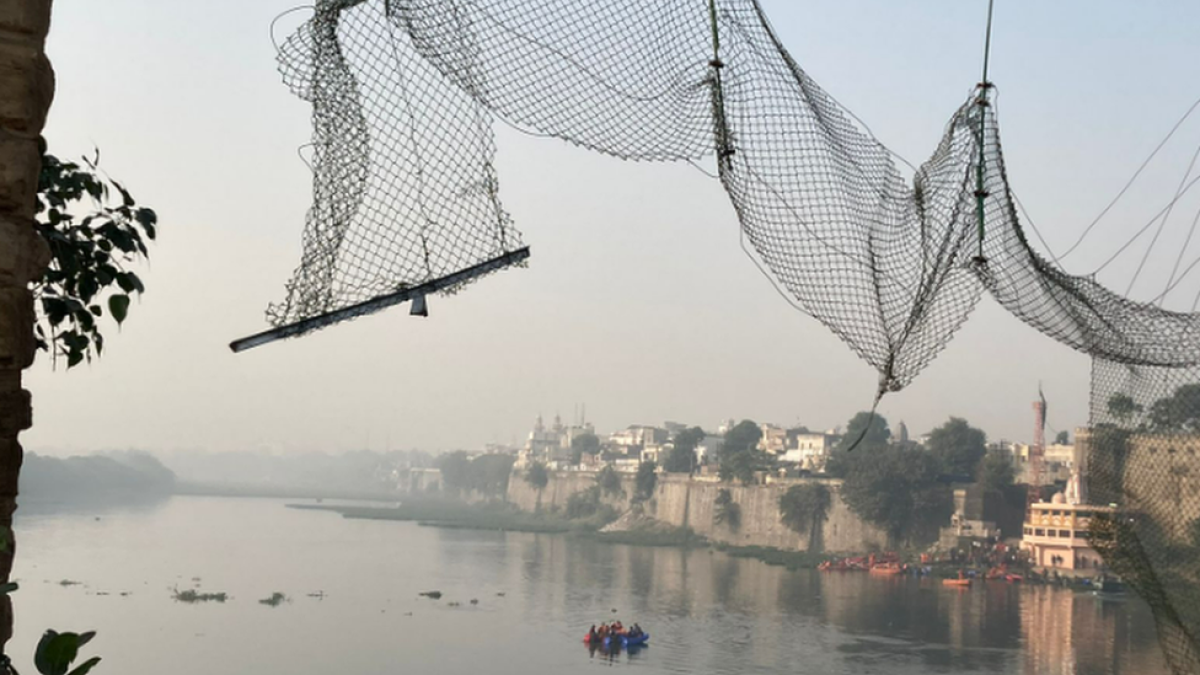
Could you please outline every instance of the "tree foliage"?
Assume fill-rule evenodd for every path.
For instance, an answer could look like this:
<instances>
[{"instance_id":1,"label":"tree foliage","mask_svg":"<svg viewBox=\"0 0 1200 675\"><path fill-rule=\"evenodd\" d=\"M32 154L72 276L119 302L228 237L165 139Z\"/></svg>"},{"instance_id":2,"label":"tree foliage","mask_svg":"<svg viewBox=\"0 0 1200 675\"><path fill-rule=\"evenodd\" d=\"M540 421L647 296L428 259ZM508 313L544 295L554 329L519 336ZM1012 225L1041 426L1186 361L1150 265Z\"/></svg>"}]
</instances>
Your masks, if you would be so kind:
<instances>
[{"instance_id":1,"label":"tree foliage","mask_svg":"<svg viewBox=\"0 0 1200 675\"><path fill-rule=\"evenodd\" d=\"M678 432L673 441L673 446L664 463L664 470L673 473L689 473L693 471L696 465L696 458L695 451L698 445L702 442L706 435L704 431L697 426Z\"/></svg>"},{"instance_id":2,"label":"tree foliage","mask_svg":"<svg viewBox=\"0 0 1200 675\"><path fill-rule=\"evenodd\" d=\"M978 482L985 491L1006 493L1009 487L1015 483L1015 473L1011 459L1008 454L998 448L988 452L979 464L978 473Z\"/></svg>"},{"instance_id":3,"label":"tree foliage","mask_svg":"<svg viewBox=\"0 0 1200 675\"><path fill-rule=\"evenodd\" d=\"M599 438L595 434L589 433L584 433L572 438L571 442L572 456L572 463L579 464L583 454L595 455L599 454L601 450L601 446Z\"/></svg>"},{"instance_id":4,"label":"tree foliage","mask_svg":"<svg viewBox=\"0 0 1200 675\"><path fill-rule=\"evenodd\" d=\"M893 542L922 543L936 536L937 529L949 516L953 505L950 487L939 480L943 467L930 453L920 449L886 447L857 451L849 453L842 493L847 505L859 516L885 530Z\"/></svg>"},{"instance_id":5,"label":"tree foliage","mask_svg":"<svg viewBox=\"0 0 1200 675\"><path fill-rule=\"evenodd\" d=\"M572 494L568 498L565 512L566 518L575 519L589 518L601 511L602 507L600 496L600 488L597 484L586 489Z\"/></svg>"},{"instance_id":6,"label":"tree foliage","mask_svg":"<svg viewBox=\"0 0 1200 675\"><path fill-rule=\"evenodd\" d=\"M540 462L533 462L526 471L525 481L539 491L545 488L549 482L549 475L545 465Z\"/></svg>"},{"instance_id":7,"label":"tree foliage","mask_svg":"<svg viewBox=\"0 0 1200 675\"><path fill-rule=\"evenodd\" d=\"M68 369L103 353L104 338L98 322L106 313L119 325L126 320L133 294L141 294L145 289L141 279L127 266L149 256L146 242L156 237L157 216L152 209L138 206L129 192L118 182L101 173L98 151L94 158L83 158L83 164L62 161L45 152L39 177L36 228L49 247L52 260L43 275L33 286L40 314L35 328L38 348L51 352L52 358L65 357Z\"/></svg>"},{"instance_id":8,"label":"tree foliage","mask_svg":"<svg viewBox=\"0 0 1200 675\"><path fill-rule=\"evenodd\" d=\"M891 434L887 420L881 415L867 411L856 413L847 424L847 430L831 453L826 463L825 473L837 477L844 477L854 454L859 452L866 453L887 447Z\"/></svg>"},{"instance_id":9,"label":"tree foliage","mask_svg":"<svg viewBox=\"0 0 1200 675\"><path fill-rule=\"evenodd\" d=\"M441 472L442 482L449 491L458 493L474 491L492 497L502 497L507 491L508 483L515 457L506 454L490 453L471 458L463 450L440 455L435 463Z\"/></svg>"},{"instance_id":10,"label":"tree foliage","mask_svg":"<svg viewBox=\"0 0 1200 675\"><path fill-rule=\"evenodd\" d=\"M1107 409L1110 415L1114 416L1123 424L1127 424L1137 415L1143 413L1143 407L1135 402L1130 396L1122 393L1118 393L1109 398L1107 405Z\"/></svg>"},{"instance_id":11,"label":"tree foliage","mask_svg":"<svg viewBox=\"0 0 1200 675\"><path fill-rule=\"evenodd\" d=\"M606 465L601 469L596 478L597 484L600 488L603 495L612 497L623 496L624 492L619 474L615 470L611 465Z\"/></svg>"},{"instance_id":12,"label":"tree foliage","mask_svg":"<svg viewBox=\"0 0 1200 675\"><path fill-rule=\"evenodd\" d=\"M1156 401L1151 405L1147 413L1151 430L1158 433L1194 433L1200 430L1200 384L1189 384L1179 387L1172 395Z\"/></svg>"},{"instance_id":13,"label":"tree foliage","mask_svg":"<svg viewBox=\"0 0 1200 675\"><path fill-rule=\"evenodd\" d=\"M1064 430L1057 433L1055 437L1054 443L1060 445L1070 445L1070 437L1069 432Z\"/></svg>"},{"instance_id":14,"label":"tree foliage","mask_svg":"<svg viewBox=\"0 0 1200 675\"><path fill-rule=\"evenodd\" d=\"M657 482L657 464L652 461L644 461L639 464L635 478L635 493L634 497L635 501L643 501L648 499L653 495Z\"/></svg>"},{"instance_id":15,"label":"tree foliage","mask_svg":"<svg viewBox=\"0 0 1200 675\"><path fill-rule=\"evenodd\" d=\"M979 462L986 454L986 435L982 430L972 427L963 418L951 417L945 424L934 429L930 434L927 446L930 453L941 465L943 473L969 480L975 476Z\"/></svg>"},{"instance_id":16,"label":"tree foliage","mask_svg":"<svg viewBox=\"0 0 1200 675\"><path fill-rule=\"evenodd\" d=\"M740 505L733 501L732 495L729 489L721 488L714 502L713 520L715 524L726 524L731 530L736 531L740 528L741 520L741 514Z\"/></svg>"},{"instance_id":17,"label":"tree foliage","mask_svg":"<svg viewBox=\"0 0 1200 675\"><path fill-rule=\"evenodd\" d=\"M762 436L761 430L757 423L750 420L743 420L726 432L723 445L719 454L719 475L722 481L728 481L736 478L744 484L753 482L755 472L770 467L770 461L766 454L758 449L758 444Z\"/></svg>"},{"instance_id":18,"label":"tree foliage","mask_svg":"<svg viewBox=\"0 0 1200 675\"><path fill-rule=\"evenodd\" d=\"M819 482L791 486L779 499L779 509L782 522L790 529L797 533L809 535L809 550L815 549L814 543L817 538L816 533L827 518L832 501L828 488Z\"/></svg>"}]
</instances>

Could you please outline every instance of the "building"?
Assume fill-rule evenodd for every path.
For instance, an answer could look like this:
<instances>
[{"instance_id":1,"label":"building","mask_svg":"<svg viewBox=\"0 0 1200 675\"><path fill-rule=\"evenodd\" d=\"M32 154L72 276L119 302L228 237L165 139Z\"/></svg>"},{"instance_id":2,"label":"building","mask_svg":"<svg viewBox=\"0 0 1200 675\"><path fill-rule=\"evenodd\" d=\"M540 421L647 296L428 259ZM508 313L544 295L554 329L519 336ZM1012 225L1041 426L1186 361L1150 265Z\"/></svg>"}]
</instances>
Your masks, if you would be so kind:
<instances>
[{"instance_id":1,"label":"building","mask_svg":"<svg viewBox=\"0 0 1200 675\"><path fill-rule=\"evenodd\" d=\"M594 434L594 429L589 422L578 425L565 426L557 414L552 426L547 427L539 415L523 449L520 450L516 464L517 468L526 467L535 462L540 462L554 468L565 468L572 463L572 442L576 437L586 434Z\"/></svg>"},{"instance_id":2,"label":"building","mask_svg":"<svg viewBox=\"0 0 1200 675\"><path fill-rule=\"evenodd\" d=\"M1081 429L1076 429L1077 444L1047 444L1043 452L1043 469L1042 484L1051 484L1058 481L1068 481L1077 462L1087 460L1081 453L1086 456L1086 443L1077 443L1081 434L1086 435L1088 431ZM1032 446L1028 444L1014 443L1009 446L1013 462L1016 481L1020 483L1029 483L1031 478L1028 474L1030 457Z\"/></svg>"},{"instance_id":3,"label":"building","mask_svg":"<svg viewBox=\"0 0 1200 675\"><path fill-rule=\"evenodd\" d=\"M1071 467L1066 490L1055 494L1050 501L1030 504L1023 527L1021 549L1028 552L1034 565L1089 574L1099 573L1103 567L1102 557L1090 546L1090 529L1092 518L1099 514L1112 514L1115 509L1111 506L1088 504L1087 477L1090 452L1088 440L1090 436L1086 430L1077 430L1077 442L1067 454L1062 446L1056 446L1056 461Z\"/></svg>"},{"instance_id":4,"label":"building","mask_svg":"<svg viewBox=\"0 0 1200 675\"><path fill-rule=\"evenodd\" d=\"M1113 513L1113 507L1068 503L1065 493L1054 494L1051 501L1032 504L1024 526L1021 549L1028 552L1034 565L1063 570L1075 570L1087 573L1097 573L1104 567L1100 554L1090 547L1090 521L1097 513Z\"/></svg>"},{"instance_id":5,"label":"building","mask_svg":"<svg viewBox=\"0 0 1200 675\"><path fill-rule=\"evenodd\" d=\"M953 493L954 511L951 517L950 525L941 529L939 539L941 546L946 549L958 548L961 539L988 539L1002 535L995 522L984 520L984 490L978 483L955 486Z\"/></svg>"},{"instance_id":6,"label":"building","mask_svg":"<svg viewBox=\"0 0 1200 675\"><path fill-rule=\"evenodd\" d=\"M772 424L763 423L759 425L762 434L758 444L758 449L772 456L781 456L788 448L788 431L785 429Z\"/></svg>"},{"instance_id":7,"label":"building","mask_svg":"<svg viewBox=\"0 0 1200 675\"><path fill-rule=\"evenodd\" d=\"M607 449L612 454L625 457L631 457L640 460L643 450L648 447L665 445L670 437L667 429L643 425L632 425L623 430L615 432L609 436L607 443Z\"/></svg>"},{"instance_id":8,"label":"building","mask_svg":"<svg viewBox=\"0 0 1200 675\"><path fill-rule=\"evenodd\" d=\"M822 471L833 447L833 437L824 433L798 433L793 435L790 446L780 459L784 462L797 464L800 468L812 471Z\"/></svg>"}]
</instances>

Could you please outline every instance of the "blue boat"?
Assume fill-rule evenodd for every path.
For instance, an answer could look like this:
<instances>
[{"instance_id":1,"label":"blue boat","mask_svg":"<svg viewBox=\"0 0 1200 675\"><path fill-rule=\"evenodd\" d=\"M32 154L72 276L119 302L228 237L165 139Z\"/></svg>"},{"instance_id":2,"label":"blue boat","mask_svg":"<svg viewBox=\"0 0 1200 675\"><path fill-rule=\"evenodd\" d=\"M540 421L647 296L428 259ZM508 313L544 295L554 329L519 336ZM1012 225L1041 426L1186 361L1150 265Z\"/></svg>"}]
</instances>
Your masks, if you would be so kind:
<instances>
[{"instance_id":1,"label":"blue boat","mask_svg":"<svg viewBox=\"0 0 1200 675\"><path fill-rule=\"evenodd\" d=\"M618 637L620 646L628 648L642 645L646 643L650 637L648 633L643 633L635 637L630 637L622 635ZM612 646L613 636L604 637L603 646L607 648Z\"/></svg>"},{"instance_id":2,"label":"blue boat","mask_svg":"<svg viewBox=\"0 0 1200 675\"><path fill-rule=\"evenodd\" d=\"M626 647L633 647L642 645L648 642L650 635L644 632L635 637L630 637L622 636L621 639L622 645Z\"/></svg>"}]
</instances>

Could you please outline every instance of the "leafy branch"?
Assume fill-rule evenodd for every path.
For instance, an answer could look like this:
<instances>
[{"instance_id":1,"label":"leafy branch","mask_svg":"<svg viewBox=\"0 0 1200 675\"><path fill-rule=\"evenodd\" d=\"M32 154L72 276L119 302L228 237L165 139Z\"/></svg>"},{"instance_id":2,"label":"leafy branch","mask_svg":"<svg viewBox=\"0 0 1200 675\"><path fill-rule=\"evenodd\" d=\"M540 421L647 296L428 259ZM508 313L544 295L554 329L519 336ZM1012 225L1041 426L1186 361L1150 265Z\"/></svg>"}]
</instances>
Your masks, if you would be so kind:
<instances>
[{"instance_id":1,"label":"leafy branch","mask_svg":"<svg viewBox=\"0 0 1200 675\"><path fill-rule=\"evenodd\" d=\"M128 189L99 170L99 151L91 158L84 157L81 164L63 161L45 152L43 147L43 162L39 178L36 228L50 248L51 262L43 276L35 282L34 289L40 312L35 329L38 347L51 353L53 360L65 356L68 369L103 352L104 338L98 322L107 312L119 326L127 318L132 295L144 293L145 288L139 277L126 266L148 257L147 242L156 238L157 215L152 209L138 206Z\"/></svg>"}]
</instances>

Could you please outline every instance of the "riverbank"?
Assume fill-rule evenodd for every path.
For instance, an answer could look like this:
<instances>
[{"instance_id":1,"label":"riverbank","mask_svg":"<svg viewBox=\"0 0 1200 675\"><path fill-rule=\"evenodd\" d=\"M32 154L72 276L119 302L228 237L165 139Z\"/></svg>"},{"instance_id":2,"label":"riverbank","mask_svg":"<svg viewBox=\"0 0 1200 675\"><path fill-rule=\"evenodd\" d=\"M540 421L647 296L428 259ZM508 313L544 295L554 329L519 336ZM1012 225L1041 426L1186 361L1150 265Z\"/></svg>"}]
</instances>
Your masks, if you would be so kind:
<instances>
[{"instance_id":1,"label":"riverbank","mask_svg":"<svg viewBox=\"0 0 1200 675\"><path fill-rule=\"evenodd\" d=\"M712 542L688 528L673 526L659 522L644 521L628 529L604 530L613 520L601 512L585 518L570 519L556 513L533 513L522 511L504 503L482 504L467 504L451 500L413 500L390 507L378 507L353 505L287 504L287 508L335 512L350 519L390 520L416 522L421 526L461 529L559 534L581 537L604 543L660 547L711 547L737 557L755 558L771 564L784 564L792 569L806 568L813 569L830 556L785 551L763 547L740 547Z\"/></svg>"},{"instance_id":2,"label":"riverbank","mask_svg":"<svg viewBox=\"0 0 1200 675\"><path fill-rule=\"evenodd\" d=\"M625 529L609 530L606 526L613 522L611 514L597 513L585 518L568 519L560 512L525 512L506 503L469 504L450 499L425 499L407 501L391 506L378 506L308 503L286 504L291 509L327 511L352 519L389 520L415 522L424 527L559 534L605 543L657 547L709 548L736 558L752 559L791 570L816 570L821 564L845 556L760 546L742 546L707 539L688 528L674 526L647 518L637 518ZM920 553L916 551L901 551L898 558L910 566L909 576L920 576L937 579L957 577L960 570L982 583L988 570L950 561L919 563ZM1077 591L1090 591L1096 588L1090 581L1051 574L1040 574L1024 567L1013 567L1009 571L1020 575L1026 584L1049 585Z\"/></svg>"}]
</instances>

